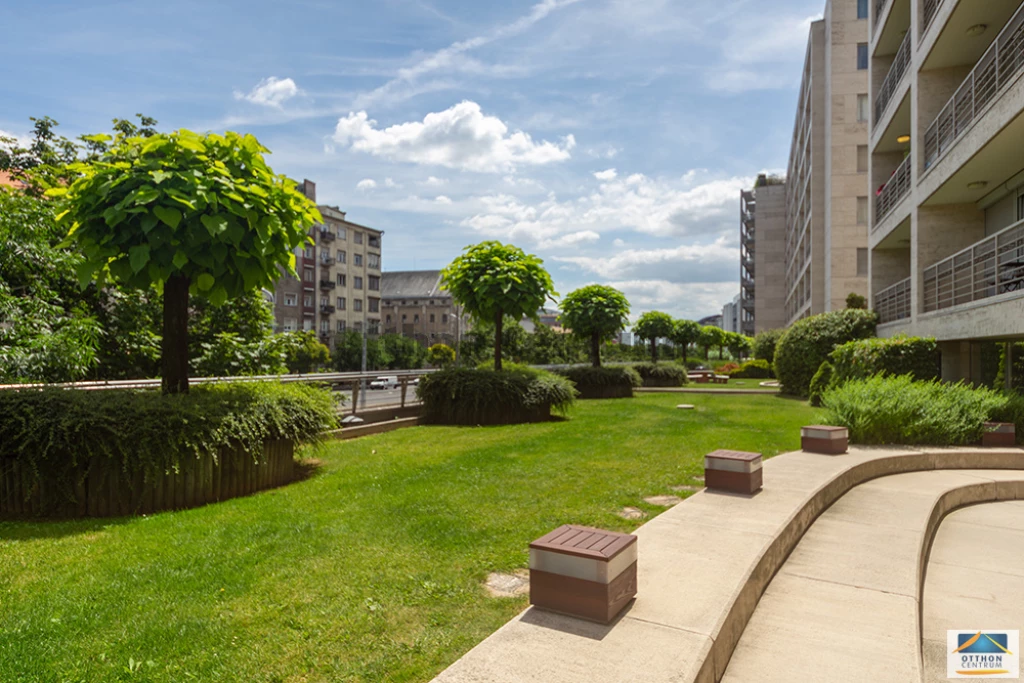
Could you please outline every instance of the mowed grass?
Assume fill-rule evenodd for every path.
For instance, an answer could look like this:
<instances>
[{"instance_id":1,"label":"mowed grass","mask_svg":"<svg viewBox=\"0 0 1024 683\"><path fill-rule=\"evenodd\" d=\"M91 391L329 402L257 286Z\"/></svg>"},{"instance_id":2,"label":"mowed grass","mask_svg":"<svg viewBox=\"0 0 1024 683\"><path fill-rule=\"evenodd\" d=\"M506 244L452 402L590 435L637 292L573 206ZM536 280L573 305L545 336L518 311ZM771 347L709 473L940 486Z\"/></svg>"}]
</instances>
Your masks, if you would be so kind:
<instances>
[{"instance_id":1,"label":"mowed grass","mask_svg":"<svg viewBox=\"0 0 1024 683\"><path fill-rule=\"evenodd\" d=\"M309 449L322 463L315 476L284 488L188 511L114 520L0 523L0 682L131 681L427 681L526 606L526 598L490 599L481 586L488 573L526 567L528 542L565 522L629 531L637 525L615 515L623 506L636 506L654 515L662 510L643 503L644 496L673 493L671 486L693 484L702 471L702 455L717 448L763 451L768 455L799 448L799 427L814 421L815 412L804 403L771 396L658 395L627 400L583 402L565 422L494 428L422 427ZM677 411L680 402L696 404L697 411Z\"/></svg>"}]
</instances>

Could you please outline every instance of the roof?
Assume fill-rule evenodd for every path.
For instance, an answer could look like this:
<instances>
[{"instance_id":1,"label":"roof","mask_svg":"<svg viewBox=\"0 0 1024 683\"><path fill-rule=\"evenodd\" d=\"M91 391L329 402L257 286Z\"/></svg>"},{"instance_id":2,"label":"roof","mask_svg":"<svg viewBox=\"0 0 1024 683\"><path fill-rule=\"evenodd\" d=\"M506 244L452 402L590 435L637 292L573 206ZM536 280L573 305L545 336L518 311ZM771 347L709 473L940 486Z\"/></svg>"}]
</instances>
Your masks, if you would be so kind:
<instances>
[{"instance_id":1,"label":"roof","mask_svg":"<svg viewBox=\"0 0 1024 683\"><path fill-rule=\"evenodd\" d=\"M349 226L365 230L383 235L384 231L356 223L348 219L346 212L341 211L339 207L319 204L318 208L325 219L328 218L335 221L343 223Z\"/></svg>"},{"instance_id":2,"label":"roof","mask_svg":"<svg viewBox=\"0 0 1024 683\"><path fill-rule=\"evenodd\" d=\"M386 272L382 273L381 294L382 298L415 298L448 297L449 293L441 291L441 270L426 270L424 271L406 271Z\"/></svg>"}]
</instances>

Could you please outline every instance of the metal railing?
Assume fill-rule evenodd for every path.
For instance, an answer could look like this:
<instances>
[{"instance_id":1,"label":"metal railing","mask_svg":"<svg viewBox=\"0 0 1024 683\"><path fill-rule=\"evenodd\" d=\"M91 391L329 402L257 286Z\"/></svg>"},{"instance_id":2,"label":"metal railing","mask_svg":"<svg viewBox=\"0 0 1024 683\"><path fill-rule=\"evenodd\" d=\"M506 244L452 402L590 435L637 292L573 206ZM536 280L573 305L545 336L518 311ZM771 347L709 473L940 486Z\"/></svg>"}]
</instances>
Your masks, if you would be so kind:
<instances>
[{"instance_id":1,"label":"metal railing","mask_svg":"<svg viewBox=\"0 0 1024 683\"><path fill-rule=\"evenodd\" d=\"M1022 4L982 57L927 130L924 140L924 168L929 168L948 152L974 121L1024 67L1024 4Z\"/></svg>"},{"instance_id":2,"label":"metal railing","mask_svg":"<svg viewBox=\"0 0 1024 683\"><path fill-rule=\"evenodd\" d=\"M321 229L320 233L321 241L326 242L333 242L336 238L336 234L326 229Z\"/></svg>"},{"instance_id":3,"label":"metal railing","mask_svg":"<svg viewBox=\"0 0 1024 683\"><path fill-rule=\"evenodd\" d=\"M1020 221L998 233L983 240L925 269L923 281L923 308L925 312L935 311L1012 292L1024 293L1024 221Z\"/></svg>"},{"instance_id":4,"label":"metal railing","mask_svg":"<svg viewBox=\"0 0 1024 683\"><path fill-rule=\"evenodd\" d=\"M874 298L873 308L878 315L880 323L886 323L893 322L911 317L912 310L911 277L901 281L877 293Z\"/></svg>"},{"instance_id":5,"label":"metal railing","mask_svg":"<svg viewBox=\"0 0 1024 683\"><path fill-rule=\"evenodd\" d=\"M319 285L322 290L331 290L335 289L337 285L334 281L330 280L320 280Z\"/></svg>"},{"instance_id":6,"label":"metal railing","mask_svg":"<svg viewBox=\"0 0 1024 683\"><path fill-rule=\"evenodd\" d=\"M923 5L923 23L921 31L922 36L926 33L935 17L939 8L942 4L944 0L924 0Z\"/></svg>"},{"instance_id":7,"label":"metal railing","mask_svg":"<svg viewBox=\"0 0 1024 683\"><path fill-rule=\"evenodd\" d=\"M909 70L911 59L911 33L908 32L898 50L894 61L888 73L879 90L876 100L874 123L877 125L886 111L904 77Z\"/></svg>"},{"instance_id":8,"label":"metal railing","mask_svg":"<svg viewBox=\"0 0 1024 683\"><path fill-rule=\"evenodd\" d=\"M873 21L873 30L877 30L880 20L889 1L890 0L875 0L875 11Z\"/></svg>"},{"instance_id":9,"label":"metal railing","mask_svg":"<svg viewBox=\"0 0 1024 683\"><path fill-rule=\"evenodd\" d=\"M336 308L334 305L326 304L321 304L320 309L321 313L326 314L331 314L335 312Z\"/></svg>"},{"instance_id":10,"label":"metal railing","mask_svg":"<svg viewBox=\"0 0 1024 683\"><path fill-rule=\"evenodd\" d=\"M331 257L321 257L320 262L321 266L328 267L333 266L336 262L335 258Z\"/></svg>"},{"instance_id":11,"label":"metal railing","mask_svg":"<svg viewBox=\"0 0 1024 683\"><path fill-rule=\"evenodd\" d=\"M883 220L910 191L911 187L911 165L912 155L908 155L900 165L876 198L876 209L874 227L880 225Z\"/></svg>"}]
</instances>

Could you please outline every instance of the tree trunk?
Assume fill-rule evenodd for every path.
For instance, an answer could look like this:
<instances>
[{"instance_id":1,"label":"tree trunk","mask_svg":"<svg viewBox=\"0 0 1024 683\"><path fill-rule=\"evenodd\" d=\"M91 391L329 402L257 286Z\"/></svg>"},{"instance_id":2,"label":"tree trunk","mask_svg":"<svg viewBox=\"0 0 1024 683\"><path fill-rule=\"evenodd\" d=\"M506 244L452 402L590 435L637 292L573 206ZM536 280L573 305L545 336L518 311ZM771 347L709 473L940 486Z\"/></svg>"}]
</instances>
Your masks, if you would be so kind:
<instances>
[{"instance_id":1,"label":"tree trunk","mask_svg":"<svg viewBox=\"0 0 1024 683\"><path fill-rule=\"evenodd\" d=\"M498 310L495 317L495 343L494 347L495 351L494 362L494 368L497 372L502 370L502 342L503 320L503 314L501 310Z\"/></svg>"},{"instance_id":2,"label":"tree trunk","mask_svg":"<svg viewBox=\"0 0 1024 683\"><path fill-rule=\"evenodd\" d=\"M658 356L657 345L657 339L655 338L650 341L651 347L651 355L653 363L657 363Z\"/></svg>"},{"instance_id":3,"label":"tree trunk","mask_svg":"<svg viewBox=\"0 0 1024 683\"><path fill-rule=\"evenodd\" d=\"M683 365L685 369L687 366L687 362L688 344L683 344Z\"/></svg>"},{"instance_id":4,"label":"tree trunk","mask_svg":"<svg viewBox=\"0 0 1024 683\"><path fill-rule=\"evenodd\" d=\"M189 390L188 349L188 330L189 278L180 274L174 274L165 282L163 298L162 379L162 389L165 394L186 394Z\"/></svg>"},{"instance_id":5,"label":"tree trunk","mask_svg":"<svg viewBox=\"0 0 1024 683\"><path fill-rule=\"evenodd\" d=\"M593 333L591 341L591 354L593 367L597 368L601 368L600 345L600 339L598 333Z\"/></svg>"}]
</instances>

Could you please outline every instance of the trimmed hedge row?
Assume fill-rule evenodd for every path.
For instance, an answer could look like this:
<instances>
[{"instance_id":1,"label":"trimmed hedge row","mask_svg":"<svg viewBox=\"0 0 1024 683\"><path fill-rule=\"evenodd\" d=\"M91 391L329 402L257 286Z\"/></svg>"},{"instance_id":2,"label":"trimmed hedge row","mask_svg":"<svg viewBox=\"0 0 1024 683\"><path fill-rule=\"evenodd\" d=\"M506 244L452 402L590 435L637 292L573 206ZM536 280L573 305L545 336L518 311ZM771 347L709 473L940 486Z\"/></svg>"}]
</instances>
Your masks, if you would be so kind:
<instances>
[{"instance_id":1,"label":"trimmed hedge row","mask_svg":"<svg viewBox=\"0 0 1024 683\"><path fill-rule=\"evenodd\" d=\"M856 379L861 379L882 373L894 376L909 375L918 380L931 380L940 377L940 353L935 339L899 335L891 338L876 338L859 340L840 345L830 355L832 365L835 369L834 382L840 384Z\"/></svg>"},{"instance_id":2,"label":"trimmed hedge row","mask_svg":"<svg viewBox=\"0 0 1024 683\"><path fill-rule=\"evenodd\" d=\"M580 399L633 398L633 389L642 386L642 380L639 374L632 368L627 366L619 367L606 367L596 368L592 366L577 366L556 370L555 373L564 377L574 383Z\"/></svg>"},{"instance_id":3,"label":"trimmed hedge row","mask_svg":"<svg viewBox=\"0 0 1024 683\"><path fill-rule=\"evenodd\" d=\"M674 363L638 363L631 366L639 375L642 380L644 387L678 387L687 385L687 371L679 365Z\"/></svg>"},{"instance_id":4,"label":"trimmed hedge row","mask_svg":"<svg viewBox=\"0 0 1024 683\"><path fill-rule=\"evenodd\" d=\"M732 379L770 379L772 375L771 367L767 360L756 359L745 362L736 369L728 373Z\"/></svg>"},{"instance_id":5,"label":"trimmed hedge row","mask_svg":"<svg viewBox=\"0 0 1024 683\"><path fill-rule=\"evenodd\" d=\"M503 370L451 368L424 376L416 390L423 404L421 421L430 424L459 425L465 426L515 424L548 421L552 410L564 414L575 402L577 393L569 379L550 372L508 363L503 365Z\"/></svg>"},{"instance_id":6,"label":"trimmed hedge row","mask_svg":"<svg viewBox=\"0 0 1024 683\"><path fill-rule=\"evenodd\" d=\"M822 362L826 361L837 346L851 341L874 337L878 318L873 312L854 309L847 309L809 317L795 323L783 335L776 346L774 364L776 376L780 381L783 393L806 397L809 393L811 381Z\"/></svg>"}]
</instances>

